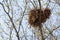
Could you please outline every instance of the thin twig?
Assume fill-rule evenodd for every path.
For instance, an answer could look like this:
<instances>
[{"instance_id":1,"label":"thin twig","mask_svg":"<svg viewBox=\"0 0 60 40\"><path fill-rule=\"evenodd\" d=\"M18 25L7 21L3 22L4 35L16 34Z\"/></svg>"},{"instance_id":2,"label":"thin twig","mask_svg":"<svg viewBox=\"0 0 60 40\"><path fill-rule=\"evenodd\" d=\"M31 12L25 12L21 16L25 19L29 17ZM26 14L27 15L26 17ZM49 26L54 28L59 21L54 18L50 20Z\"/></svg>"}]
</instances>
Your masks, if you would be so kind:
<instances>
[{"instance_id":1,"label":"thin twig","mask_svg":"<svg viewBox=\"0 0 60 40\"><path fill-rule=\"evenodd\" d=\"M49 32L51 33L48 34L49 35L45 37L45 39L51 34L52 34L52 32L58 29L59 27L60 29L60 26L59 26L56 28Z\"/></svg>"},{"instance_id":2,"label":"thin twig","mask_svg":"<svg viewBox=\"0 0 60 40\"><path fill-rule=\"evenodd\" d=\"M21 24L23 19L24 15L25 12L27 7L27 2L24 10L23 13L23 14L20 21L19 22L19 27L18 32L19 34Z\"/></svg>"},{"instance_id":3,"label":"thin twig","mask_svg":"<svg viewBox=\"0 0 60 40\"><path fill-rule=\"evenodd\" d=\"M30 1L32 4L34 8L36 8L33 2L31 1Z\"/></svg>"}]
</instances>

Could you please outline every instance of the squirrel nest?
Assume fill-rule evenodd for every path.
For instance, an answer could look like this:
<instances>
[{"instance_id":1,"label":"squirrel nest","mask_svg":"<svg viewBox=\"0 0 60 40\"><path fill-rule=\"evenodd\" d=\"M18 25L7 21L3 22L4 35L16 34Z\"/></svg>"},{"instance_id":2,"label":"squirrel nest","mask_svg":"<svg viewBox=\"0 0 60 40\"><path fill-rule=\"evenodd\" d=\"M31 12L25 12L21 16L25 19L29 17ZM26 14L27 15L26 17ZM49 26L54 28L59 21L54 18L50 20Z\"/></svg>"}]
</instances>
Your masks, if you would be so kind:
<instances>
[{"instance_id":1,"label":"squirrel nest","mask_svg":"<svg viewBox=\"0 0 60 40\"><path fill-rule=\"evenodd\" d=\"M47 18L49 18L50 14L51 14L51 10L49 8L45 8L45 10L40 9L36 9L30 10L28 18L28 21L31 26L36 27L40 25L42 23L46 22Z\"/></svg>"}]
</instances>

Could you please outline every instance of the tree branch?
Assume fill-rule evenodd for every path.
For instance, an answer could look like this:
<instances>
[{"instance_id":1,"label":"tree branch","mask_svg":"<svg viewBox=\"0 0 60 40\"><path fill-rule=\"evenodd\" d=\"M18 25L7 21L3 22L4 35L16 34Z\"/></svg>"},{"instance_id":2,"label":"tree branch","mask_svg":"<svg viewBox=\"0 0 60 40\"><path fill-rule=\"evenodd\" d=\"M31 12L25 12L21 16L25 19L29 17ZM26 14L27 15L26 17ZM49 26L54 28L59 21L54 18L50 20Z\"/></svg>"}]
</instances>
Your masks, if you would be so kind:
<instances>
[{"instance_id":1,"label":"tree branch","mask_svg":"<svg viewBox=\"0 0 60 40\"><path fill-rule=\"evenodd\" d=\"M0 3L2 6L5 12L8 16L12 24L17 36L18 40L20 40L19 35L14 24L12 19L9 14L5 9L3 3L0 2Z\"/></svg>"}]
</instances>

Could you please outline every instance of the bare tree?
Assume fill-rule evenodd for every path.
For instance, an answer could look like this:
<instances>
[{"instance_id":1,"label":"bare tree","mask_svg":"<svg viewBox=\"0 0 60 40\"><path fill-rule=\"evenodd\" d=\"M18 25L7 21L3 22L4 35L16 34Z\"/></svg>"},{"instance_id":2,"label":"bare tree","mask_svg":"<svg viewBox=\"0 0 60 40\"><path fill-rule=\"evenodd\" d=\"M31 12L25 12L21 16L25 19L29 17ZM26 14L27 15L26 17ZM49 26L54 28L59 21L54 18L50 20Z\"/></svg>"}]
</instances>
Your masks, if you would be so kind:
<instances>
[{"instance_id":1,"label":"bare tree","mask_svg":"<svg viewBox=\"0 0 60 40\"><path fill-rule=\"evenodd\" d=\"M57 17L56 21L58 22L56 23L58 26L55 26L51 20L52 20L52 17L50 16L50 18L46 20L46 22L45 23L40 24L40 26L36 28L32 27L31 25L29 25L29 23L28 23L28 15L30 10L32 10L32 9L39 9L40 8L40 9L43 8L43 6L45 6L46 5L46 7L45 8L47 8L47 7L51 9L51 15L53 14L53 15L56 15L60 17L60 15L57 15L57 14L59 14L60 12L55 12L56 14L53 14L53 11L57 10L58 8L57 9L55 7L56 6L56 4L58 4L58 3L54 2L52 0L44 1L44 0L3 0L2 2L0 2L0 5L1 5L1 10L2 10L1 12L2 14L0 16L3 16L3 17L1 17L3 21L3 23L1 22L1 24L3 24L3 25L0 25L1 26L1 29L0 30L2 30L2 32L0 32L1 33L1 36L0 36L2 38L2 40L57 40L60 39L60 36L59 36L60 34L59 34L60 33L59 30L60 30L60 25L57 24L60 23L59 19L58 19L58 17ZM53 4L53 7L51 6ZM2 8L4 9L2 10ZM54 19L53 21L55 21ZM50 26L47 26L50 25ZM42 5L44 5L42 6ZM5 17L3 18L3 17ZM5 18L5 20L4 19ZM5 26L3 27L3 26ZM5 31L5 30L7 30ZM56 35L56 34L58 34ZM55 5L54 4L55 4ZM52 8L51 7L52 7ZM55 9L54 8L55 8ZM3 12L2 12L3 11ZM40 14L41 15L41 14ZM40 19L41 19L41 18ZM6 29L5 29L6 28ZM57 33L56 33L57 32ZM58 33L59 32L59 33ZM56 34L55 34L56 33ZM5 36L6 35L6 36ZM57 36L58 35L58 36Z\"/></svg>"}]
</instances>

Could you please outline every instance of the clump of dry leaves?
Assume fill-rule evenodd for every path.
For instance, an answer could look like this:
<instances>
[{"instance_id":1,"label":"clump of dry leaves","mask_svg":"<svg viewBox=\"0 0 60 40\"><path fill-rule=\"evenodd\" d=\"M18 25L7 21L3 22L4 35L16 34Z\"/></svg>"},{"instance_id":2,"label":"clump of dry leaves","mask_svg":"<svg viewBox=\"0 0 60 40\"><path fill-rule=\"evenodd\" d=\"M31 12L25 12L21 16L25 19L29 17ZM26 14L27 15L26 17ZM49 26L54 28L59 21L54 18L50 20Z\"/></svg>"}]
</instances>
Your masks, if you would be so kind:
<instances>
[{"instance_id":1,"label":"clump of dry leaves","mask_svg":"<svg viewBox=\"0 0 60 40\"><path fill-rule=\"evenodd\" d=\"M31 26L36 27L40 25L42 23L46 22L46 20L50 17L51 11L49 8L45 8L44 10L40 9L36 9L30 10L28 18L28 21Z\"/></svg>"}]
</instances>

